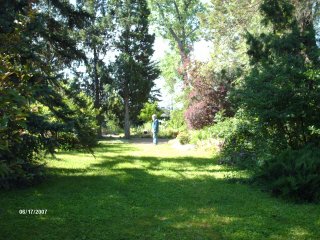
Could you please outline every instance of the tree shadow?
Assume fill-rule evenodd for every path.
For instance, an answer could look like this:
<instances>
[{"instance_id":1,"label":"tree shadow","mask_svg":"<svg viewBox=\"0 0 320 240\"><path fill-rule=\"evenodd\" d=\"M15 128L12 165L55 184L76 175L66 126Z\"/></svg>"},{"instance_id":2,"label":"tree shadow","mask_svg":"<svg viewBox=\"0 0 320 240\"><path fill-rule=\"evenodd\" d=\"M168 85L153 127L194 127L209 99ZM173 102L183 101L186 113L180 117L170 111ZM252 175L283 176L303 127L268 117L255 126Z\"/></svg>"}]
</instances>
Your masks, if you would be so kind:
<instances>
[{"instance_id":1,"label":"tree shadow","mask_svg":"<svg viewBox=\"0 0 320 240\"><path fill-rule=\"evenodd\" d=\"M101 156L101 163L94 163L85 169L48 168L52 175L50 180L28 191L18 191L9 193L5 196L8 200L19 194L22 202L14 203L17 207L23 207L23 202L33 203L28 208L40 208L48 209L48 216L20 218L17 213L8 209L0 216L6 219L6 227L0 232L0 238L9 239L28 239L111 239L115 240L132 239L181 239L189 240L199 239L203 240L222 239L316 239L320 234L319 230L320 222L320 209L315 205L297 205L274 199L254 188L241 184L230 183L225 179L216 178L213 174L235 171L231 168L215 167L215 160L209 158L177 157L179 158L123 155L125 156ZM128 145L109 147L116 153ZM9 222L16 223L8 227ZM0 204L6 205L1 199ZM44 232L49 238L43 237Z\"/></svg>"},{"instance_id":2,"label":"tree shadow","mask_svg":"<svg viewBox=\"0 0 320 240\"><path fill-rule=\"evenodd\" d=\"M267 239L316 239L317 232L319 235L319 219L317 214L310 212L314 207L299 208L299 205L289 204L280 200L274 199L254 188L239 184L233 184L224 179L217 179L211 176L198 176L192 179L178 176L167 176L156 173L164 170L180 173L184 171L183 164L193 168L187 173L205 171L209 164L213 165L212 159L202 159L198 162L191 157L169 158L119 156L104 160L98 164L92 164L88 169L102 171L107 169L115 172L109 176L107 175L89 176L83 175L73 176L73 174L82 174L86 171L70 169L68 176L62 176L63 180L55 184L57 189L66 188L58 200L63 202L65 210L84 216L90 214L80 206L89 206L89 212L94 212L96 218L108 222L102 232L115 232L111 239ZM138 160L144 167L139 169L128 166L117 166L123 163L131 164ZM160 163L167 162L177 164L175 168L165 168ZM233 171L231 169L214 169L207 172ZM296 221L305 217L307 213L309 221ZM69 198L77 200L70 204ZM69 169L63 169L64 174ZM54 209L59 206L50 206Z\"/></svg>"}]
</instances>

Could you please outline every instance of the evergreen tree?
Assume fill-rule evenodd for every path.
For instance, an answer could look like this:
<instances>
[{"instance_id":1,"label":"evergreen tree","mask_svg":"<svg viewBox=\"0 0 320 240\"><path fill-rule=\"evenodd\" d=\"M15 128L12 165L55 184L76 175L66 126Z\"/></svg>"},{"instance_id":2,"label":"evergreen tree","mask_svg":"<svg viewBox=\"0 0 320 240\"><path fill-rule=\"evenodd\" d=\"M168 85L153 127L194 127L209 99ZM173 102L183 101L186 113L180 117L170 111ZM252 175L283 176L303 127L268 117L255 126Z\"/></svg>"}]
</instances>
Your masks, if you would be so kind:
<instances>
[{"instance_id":1,"label":"evergreen tree","mask_svg":"<svg viewBox=\"0 0 320 240\"><path fill-rule=\"evenodd\" d=\"M82 86L86 91L94 100L94 107L97 112L98 136L100 137L102 133L103 111L105 108L107 101L107 94L105 90L106 85L111 84L111 79L105 59L111 47L112 28L111 11L110 13L109 2L106 0L91 0L89 1L77 0L77 6L91 14L91 18L89 20L89 24L77 34L82 41L83 48L86 53L87 59L85 63L86 71L82 76L77 74L83 81Z\"/></svg>"},{"instance_id":2,"label":"evergreen tree","mask_svg":"<svg viewBox=\"0 0 320 240\"><path fill-rule=\"evenodd\" d=\"M19 184L32 182L38 175L38 167L35 162L42 151L54 152L55 148L59 147L64 141L59 133L73 138L76 142L88 149L95 145L94 125L89 122L90 116L84 109L83 105L87 103L79 96L71 96L62 77L62 71L74 61L80 61L85 59L84 53L77 48L75 39L70 38L70 31L83 27L89 15L81 11L77 11L65 1L54 0L46 1L8 1L3 2L0 12L0 93L0 156L1 162L0 171L1 177L0 187L7 187L14 183Z\"/></svg>"},{"instance_id":3,"label":"evergreen tree","mask_svg":"<svg viewBox=\"0 0 320 240\"><path fill-rule=\"evenodd\" d=\"M249 116L256 120L264 139L269 139L273 150L282 150L288 148L299 149L310 143L314 143L319 144L319 135L315 134L311 129L320 129L319 125L320 113L319 108L320 104L319 79L319 50L316 44L316 37L313 22L313 9L312 4L305 4L305 10L310 14L304 14L302 18L297 8L300 3L294 1L284 0L264 0L261 6L261 10L264 16L264 23L272 27L272 31L267 34L263 34L256 36L248 34L249 54L252 67L250 74L248 75L237 93L240 106L245 112Z\"/></svg>"},{"instance_id":4,"label":"evergreen tree","mask_svg":"<svg viewBox=\"0 0 320 240\"><path fill-rule=\"evenodd\" d=\"M117 57L114 66L114 72L115 84L123 100L124 108L124 121L125 137L130 138L130 120L137 117L145 102L149 99L151 90L154 85L154 80L158 77L159 73L151 59L153 52L152 46L154 42L154 35L149 34L149 23L148 18L150 13L145 0L122 0L116 2L115 6L117 30L117 39L115 44L116 48L120 53Z\"/></svg>"}]
</instances>

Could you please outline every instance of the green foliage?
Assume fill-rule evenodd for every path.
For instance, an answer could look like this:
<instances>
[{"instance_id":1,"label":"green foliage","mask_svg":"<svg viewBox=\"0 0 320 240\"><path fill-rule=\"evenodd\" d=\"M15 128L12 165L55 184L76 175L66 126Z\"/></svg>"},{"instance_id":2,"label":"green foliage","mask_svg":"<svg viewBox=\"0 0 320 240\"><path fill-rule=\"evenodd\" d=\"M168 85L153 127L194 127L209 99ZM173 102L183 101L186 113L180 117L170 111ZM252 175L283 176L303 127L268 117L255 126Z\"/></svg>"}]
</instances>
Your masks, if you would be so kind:
<instances>
[{"instance_id":1,"label":"green foliage","mask_svg":"<svg viewBox=\"0 0 320 240\"><path fill-rule=\"evenodd\" d=\"M177 134L177 139L179 140L180 144L184 144L182 145L190 143L190 135L188 131L181 131L183 132L179 132L178 136Z\"/></svg>"},{"instance_id":2,"label":"green foliage","mask_svg":"<svg viewBox=\"0 0 320 240\"><path fill-rule=\"evenodd\" d=\"M147 123L142 124L144 125L136 126L132 127L131 130L132 136L142 138L151 138L152 136L151 129L151 125L150 127L151 123L149 122Z\"/></svg>"},{"instance_id":3,"label":"green foliage","mask_svg":"<svg viewBox=\"0 0 320 240\"><path fill-rule=\"evenodd\" d=\"M260 159L256 158L258 154L261 158L266 156L269 153L265 143L256 141L254 145L252 140L259 137L259 131L255 125L254 120L242 119L238 116L230 118L222 118L213 125L204 128L200 130L192 131L191 134L191 143L200 145L206 142L215 146L216 149L220 151L220 156L219 163L221 164L234 165L241 168L247 168L251 169L256 167Z\"/></svg>"},{"instance_id":4,"label":"green foliage","mask_svg":"<svg viewBox=\"0 0 320 240\"><path fill-rule=\"evenodd\" d=\"M320 148L310 145L298 150L289 149L282 152L277 156L274 157L261 166L260 170L255 177L258 182L263 183L264 186L274 194L286 198L293 199L299 201L306 201L311 202L320 200L320 174L319 176L320 168Z\"/></svg>"},{"instance_id":5,"label":"green foliage","mask_svg":"<svg viewBox=\"0 0 320 240\"><path fill-rule=\"evenodd\" d=\"M32 184L43 177L43 170L42 165L39 161L43 158L43 153L54 153L55 149L64 144L64 138L59 138L59 133L74 135L77 142L83 148L89 150L97 143L93 133L95 126L90 122L91 114L89 104L63 84L64 80L61 74L61 70L70 65L72 61L79 61L85 58L83 52L77 49L75 40L70 37L68 33L84 24L87 15L75 10L71 5L64 1L37 1L32 4L25 2L7 1L1 10L0 25L0 38L2 43L0 47L0 154L1 167L3 174L0 181L1 188L9 188L13 186L19 186Z\"/></svg>"},{"instance_id":6,"label":"green foliage","mask_svg":"<svg viewBox=\"0 0 320 240\"><path fill-rule=\"evenodd\" d=\"M220 0L210 0L211 3L208 7L209 14L204 15L202 18L202 26L206 31L206 35L208 40L212 41L214 47L214 51L212 51L210 63L209 63L216 72L218 72L224 69L241 67L247 70L249 63L249 59L246 53L247 49L245 34L248 31L252 33L260 33L264 32L268 29L261 25L262 16L259 10L260 0L243 1L235 0L222 1Z\"/></svg>"},{"instance_id":7,"label":"green foliage","mask_svg":"<svg viewBox=\"0 0 320 240\"><path fill-rule=\"evenodd\" d=\"M224 148L222 152L221 162L240 166L258 171L265 184L270 183L270 188L275 194L290 198L312 201L318 199L319 181L314 175L319 166L316 162L320 140L318 134L320 114L319 107L320 101L319 60L313 25L309 18L312 14L312 9L308 8L304 9L311 14L298 17L297 3L289 1L277 1L267 0L262 2L261 12L264 17L264 24L273 31L258 35L247 33L248 52L251 68L245 77L236 82L235 90L232 91L231 98L237 110L233 125L227 126L230 131L224 138ZM221 125L228 124L224 120ZM311 144L314 148L306 147Z\"/></svg>"},{"instance_id":8,"label":"green foliage","mask_svg":"<svg viewBox=\"0 0 320 240\"><path fill-rule=\"evenodd\" d=\"M211 139L230 139L234 134L236 130L239 123L236 118L227 118L220 121L219 120L216 124L209 126L205 127L202 129L195 131L192 132L192 142L195 143L199 141L201 141Z\"/></svg>"},{"instance_id":9,"label":"green foliage","mask_svg":"<svg viewBox=\"0 0 320 240\"><path fill-rule=\"evenodd\" d=\"M119 32L115 41L116 49L120 52L116 58L116 60L113 65L114 81L115 88L116 88L123 101L124 109L124 123L125 137L130 138L130 121L136 120L142 108L144 103L148 101L151 96L151 90L154 85L154 80L159 76L159 71L151 59L154 50L152 48L154 42L155 36L149 33L149 23L148 19L150 12L146 0L140 1L136 0L130 1L116 1L115 5L112 8L115 14L115 20L117 28Z\"/></svg>"},{"instance_id":10,"label":"green foliage","mask_svg":"<svg viewBox=\"0 0 320 240\"><path fill-rule=\"evenodd\" d=\"M221 153L221 157L219 161L222 164L235 165L241 168L251 169L255 169L261 160L262 161L270 153L269 148L268 141L262 141L261 136L261 130L258 124L254 119L240 118L236 116L236 117L228 119L216 124L213 128L215 133L221 138L223 139L223 148Z\"/></svg>"},{"instance_id":11,"label":"green foliage","mask_svg":"<svg viewBox=\"0 0 320 240\"><path fill-rule=\"evenodd\" d=\"M165 120L161 120L160 123L159 131L158 136L160 138L176 138L179 132L180 131L176 129L178 128L173 128L169 123L169 121Z\"/></svg>"},{"instance_id":12,"label":"green foliage","mask_svg":"<svg viewBox=\"0 0 320 240\"><path fill-rule=\"evenodd\" d=\"M171 52L166 52L164 56L161 60L159 66L161 73L161 77L163 77L165 81L165 86L169 93L172 94L178 95L176 91L177 84L182 82L181 74L179 74L179 65L180 60L178 54L173 51Z\"/></svg>"},{"instance_id":13,"label":"green foliage","mask_svg":"<svg viewBox=\"0 0 320 240\"><path fill-rule=\"evenodd\" d=\"M179 131L171 127L170 126L166 120L159 120L160 127L159 125L158 139L159 138L176 138L178 134ZM152 136L152 132L151 127L152 121L149 120L149 122L147 122L142 125L136 126L132 128L132 135L134 135L136 137L147 138L151 138Z\"/></svg>"},{"instance_id":14,"label":"green foliage","mask_svg":"<svg viewBox=\"0 0 320 240\"><path fill-rule=\"evenodd\" d=\"M158 31L165 39L169 39L172 46L176 47L181 52L185 53L189 53L192 45L195 41L199 39L200 31L200 25L199 14L203 13L205 9L203 4L197 0L153 0L149 0L152 11L152 19L154 23L158 26Z\"/></svg>"},{"instance_id":15,"label":"green foliage","mask_svg":"<svg viewBox=\"0 0 320 240\"><path fill-rule=\"evenodd\" d=\"M119 120L118 122L116 119L108 119L106 123L105 129L106 127L106 133L109 134L119 134L123 132L123 130L120 126Z\"/></svg>"},{"instance_id":16,"label":"green foliage","mask_svg":"<svg viewBox=\"0 0 320 240\"><path fill-rule=\"evenodd\" d=\"M175 109L170 112L170 120L168 122L168 126L178 131L186 130L187 128L184 116L184 110L182 109Z\"/></svg>"},{"instance_id":17,"label":"green foliage","mask_svg":"<svg viewBox=\"0 0 320 240\"><path fill-rule=\"evenodd\" d=\"M140 114L139 114L138 118L144 122L149 122L151 118L152 120L152 115L155 114L157 115L157 118L161 118L160 117L163 112L158 106L158 103L156 102L150 103L152 102L146 102L141 110Z\"/></svg>"},{"instance_id":18,"label":"green foliage","mask_svg":"<svg viewBox=\"0 0 320 240\"><path fill-rule=\"evenodd\" d=\"M320 112L317 110L320 102L320 84L318 72L319 60L313 55L317 53L314 31L311 24L308 25L309 31L314 32L305 36L305 29L300 31L296 20L293 14L294 6L286 1L278 1L272 8L266 0L261 8L265 16L265 23L271 23L274 31L268 34L262 34L258 37L248 34L247 38L250 48L248 52L252 66L252 70L248 75L235 93L235 100L240 108L244 110L246 115L258 120L258 125L262 126L262 138L277 142L282 149L290 148L300 148L309 143L318 141L316 135L310 135L309 126L319 127ZM272 10L281 11L274 14Z\"/></svg>"}]
</instances>

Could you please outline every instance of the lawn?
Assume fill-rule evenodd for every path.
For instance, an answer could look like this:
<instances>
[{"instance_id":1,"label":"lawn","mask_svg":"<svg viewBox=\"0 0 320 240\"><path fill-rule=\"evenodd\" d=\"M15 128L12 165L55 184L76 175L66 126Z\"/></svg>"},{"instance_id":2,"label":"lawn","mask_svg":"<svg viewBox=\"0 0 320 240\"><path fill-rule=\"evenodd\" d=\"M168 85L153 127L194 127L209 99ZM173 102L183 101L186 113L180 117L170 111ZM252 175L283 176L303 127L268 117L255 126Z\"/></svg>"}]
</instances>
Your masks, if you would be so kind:
<instances>
[{"instance_id":1,"label":"lawn","mask_svg":"<svg viewBox=\"0 0 320 240\"><path fill-rule=\"evenodd\" d=\"M121 240L132 239L179 240L186 239L190 240L223 239L229 240L270 239L310 239L315 240L320 238L320 206L309 204L295 204L276 199L251 186L234 181L233 178L246 178L246 173L215 164L215 157L207 153L194 150L178 150L165 143L156 146L142 142L124 142L117 140L101 142L95 150L95 158L91 154L76 152L61 152L54 158L47 158L47 165L49 176L43 183L30 188L0 192L0 239L9 240L71 239L75 240L100 239ZM19 214L19 209L47 209L47 213L42 215L26 214Z\"/></svg>"}]
</instances>

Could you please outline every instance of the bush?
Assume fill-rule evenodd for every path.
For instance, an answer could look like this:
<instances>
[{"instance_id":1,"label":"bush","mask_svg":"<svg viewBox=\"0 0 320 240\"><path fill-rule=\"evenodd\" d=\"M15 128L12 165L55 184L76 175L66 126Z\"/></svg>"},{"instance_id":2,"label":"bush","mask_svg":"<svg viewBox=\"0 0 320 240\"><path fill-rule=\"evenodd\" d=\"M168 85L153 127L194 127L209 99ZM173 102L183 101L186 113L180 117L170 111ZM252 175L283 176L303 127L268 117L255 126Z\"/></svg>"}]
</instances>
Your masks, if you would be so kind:
<instances>
[{"instance_id":1,"label":"bush","mask_svg":"<svg viewBox=\"0 0 320 240\"><path fill-rule=\"evenodd\" d=\"M105 128L105 133L108 134L119 134L123 132L124 131L120 126L120 122L115 119L110 118L106 121Z\"/></svg>"},{"instance_id":2,"label":"bush","mask_svg":"<svg viewBox=\"0 0 320 240\"><path fill-rule=\"evenodd\" d=\"M39 162L34 161L30 163L31 162L16 162L8 164L4 160L0 160L0 189L9 189L13 187L19 187L30 186L43 180L45 176L45 170L44 165Z\"/></svg>"},{"instance_id":3,"label":"bush","mask_svg":"<svg viewBox=\"0 0 320 240\"><path fill-rule=\"evenodd\" d=\"M140 126L136 126L131 128L131 135L135 137L148 138L152 137L151 130L151 123L146 123Z\"/></svg>"},{"instance_id":4,"label":"bush","mask_svg":"<svg viewBox=\"0 0 320 240\"><path fill-rule=\"evenodd\" d=\"M227 116L233 116L234 114L228 97L232 83L239 75L239 69L235 69L231 68L220 71L222 72L217 72L210 65L195 61L190 66L190 73L192 81L190 92L188 96L188 107L185 113L185 118L190 129L201 129L214 123L215 116L220 111L224 111Z\"/></svg>"},{"instance_id":5,"label":"bush","mask_svg":"<svg viewBox=\"0 0 320 240\"><path fill-rule=\"evenodd\" d=\"M163 112L159 107L158 104L158 102L152 102L154 103L148 102L146 102L141 110L139 115L138 118L139 119L146 123L147 122L148 122L152 119L152 115L155 114L156 114L158 118L160 117Z\"/></svg>"},{"instance_id":6,"label":"bush","mask_svg":"<svg viewBox=\"0 0 320 240\"><path fill-rule=\"evenodd\" d=\"M218 110L215 109L207 103L209 102L204 101L198 102L197 102L191 105L187 110L185 114L185 117L188 123L189 128L194 129L200 129L213 123L214 116Z\"/></svg>"},{"instance_id":7,"label":"bush","mask_svg":"<svg viewBox=\"0 0 320 240\"><path fill-rule=\"evenodd\" d=\"M221 156L219 162L221 164L234 165L238 167L254 170L266 161L283 149L283 144L281 139L277 138L268 138L268 133L264 130L264 126L259 123L257 119L243 115L243 113L239 110L235 116L231 118L225 118L220 120L214 125L195 132L192 136L191 142L196 142L202 140L210 139L210 138L219 140L219 150L221 150Z\"/></svg>"},{"instance_id":8,"label":"bush","mask_svg":"<svg viewBox=\"0 0 320 240\"><path fill-rule=\"evenodd\" d=\"M187 130L187 127L186 122L184 116L184 110L182 109L175 109L177 110L172 110L170 113L170 119L167 126L173 130L177 132Z\"/></svg>"},{"instance_id":9,"label":"bush","mask_svg":"<svg viewBox=\"0 0 320 240\"><path fill-rule=\"evenodd\" d=\"M257 182L261 183L264 185L275 195L299 201L306 201L311 202L320 200L320 148L309 145L299 150L293 150L289 149L284 151L279 155L264 163L261 167L255 178Z\"/></svg>"},{"instance_id":10,"label":"bush","mask_svg":"<svg viewBox=\"0 0 320 240\"><path fill-rule=\"evenodd\" d=\"M158 137L161 138L176 138L178 134L178 130L173 129L168 123L168 121L162 120L160 120L160 123ZM151 123L150 121L140 126L138 126L132 127L131 132L132 135L136 137L149 138L153 137L152 136Z\"/></svg>"},{"instance_id":11,"label":"bush","mask_svg":"<svg viewBox=\"0 0 320 240\"><path fill-rule=\"evenodd\" d=\"M215 124L204 128L200 130L196 130L191 132L190 141L191 143L199 145L203 143L214 145L218 151L221 151L221 157L219 162L220 164L235 165L242 168L252 168L257 165L256 155L253 150L259 150L260 147L251 145L253 144L249 141L254 137L257 137L258 133L255 132L255 128L251 127L255 124L237 117L229 118L222 119Z\"/></svg>"},{"instance_id":12,"label":"bush","mask_svg":"<svg viewBox=\"0 0 320 240\"><path fill-rule=\"evenodd\" d=\"M39 151L39 146L42 143L35 137L26 134L21 136L20 142L13 145L8 149L1 149L0 154L0 188L9 189L16 186L18 187L29 186L42 180L44 176L44 164L39 161L43 156L43 152Z\"/></svg>"},{"instance_id":13,"label":"bush","mask_svg":"<svg viewBox=\"0 0 320 240\"><path fill-rule=\"evenodd\" d=\"M179 139L180 144L186 144L190 143L190 136L188 132L184 131L185 132L180 132L177 137L178 141Z\"/></svg>"}]
</instances>

